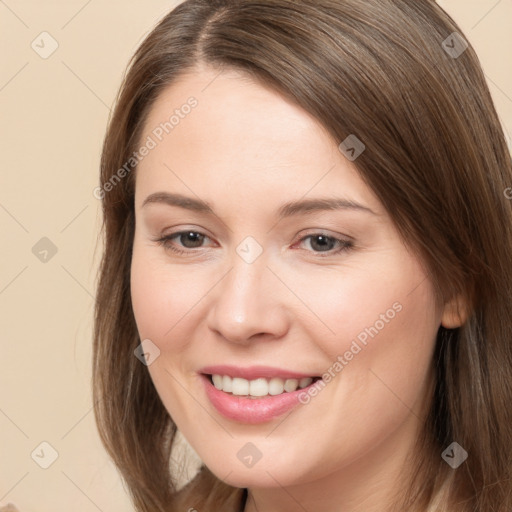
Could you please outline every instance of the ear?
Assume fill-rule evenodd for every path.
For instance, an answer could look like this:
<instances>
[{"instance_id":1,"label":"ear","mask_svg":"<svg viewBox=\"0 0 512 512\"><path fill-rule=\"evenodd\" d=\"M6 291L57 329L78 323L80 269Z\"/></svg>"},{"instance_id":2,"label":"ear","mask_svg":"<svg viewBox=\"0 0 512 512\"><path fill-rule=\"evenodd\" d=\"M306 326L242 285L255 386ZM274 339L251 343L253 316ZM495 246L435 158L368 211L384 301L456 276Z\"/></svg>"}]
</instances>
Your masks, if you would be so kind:
<instances>
[{"instance_id":1,"label":"ear","mask_svg":"<svg viewBox=\"0 0 512 512\"><path fill-rule=\"evenodd\" d=\"M462 295L454 295L444 306L441 319L441 325L448 329L452 329L460 327L466 322L468 315L468 309L466 301L463 299Z\"/></svg>"}]
</instances>

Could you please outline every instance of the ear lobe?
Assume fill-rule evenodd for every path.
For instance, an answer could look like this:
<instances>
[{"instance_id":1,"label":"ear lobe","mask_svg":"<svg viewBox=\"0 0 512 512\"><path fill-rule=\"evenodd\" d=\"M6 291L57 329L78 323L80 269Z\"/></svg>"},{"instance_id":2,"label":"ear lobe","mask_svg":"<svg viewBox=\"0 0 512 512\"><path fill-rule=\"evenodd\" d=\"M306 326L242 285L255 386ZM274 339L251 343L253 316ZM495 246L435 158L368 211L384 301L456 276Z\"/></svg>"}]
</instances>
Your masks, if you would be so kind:
<instances>
[{"instance_id":1,"label":"ear lobe","mask_svg":"<svg viewBox=\"0 0 512 512\"><path fill-rule=\"evenodd\" d=\"M468 315L466 302L461 295L456 295L445 304L441 319L441 325L448 329L452 329L460 327L466 322Z\"/></svg>"}]
</instances>

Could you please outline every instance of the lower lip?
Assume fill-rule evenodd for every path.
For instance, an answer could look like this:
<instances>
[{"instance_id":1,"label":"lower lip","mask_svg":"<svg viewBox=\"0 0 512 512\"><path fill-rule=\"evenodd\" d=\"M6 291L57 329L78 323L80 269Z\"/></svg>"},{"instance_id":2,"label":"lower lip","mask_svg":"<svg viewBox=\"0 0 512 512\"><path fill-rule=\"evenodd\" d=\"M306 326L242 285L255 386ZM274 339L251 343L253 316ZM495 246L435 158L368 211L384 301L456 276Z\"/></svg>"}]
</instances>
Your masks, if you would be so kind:
<instances>
[{"instance_id":1,"label":"lower lip","mask_svg":"<svg viewBox=\"0 0 512 512\"><path fill-rule=\"evenodd\" d=\"M271 395L258 399L246 398L226 393L216 388L211 382L209 376L203 374L201 376L205 384L206 393L211 402L218 412L229 419L244 423L254 424L266 422L276 418L282 415L301 403L299 400L299 395L307 390L313 383L306 387L292 392L285 392L279 395Z\"/></svg>"}]
</instances>

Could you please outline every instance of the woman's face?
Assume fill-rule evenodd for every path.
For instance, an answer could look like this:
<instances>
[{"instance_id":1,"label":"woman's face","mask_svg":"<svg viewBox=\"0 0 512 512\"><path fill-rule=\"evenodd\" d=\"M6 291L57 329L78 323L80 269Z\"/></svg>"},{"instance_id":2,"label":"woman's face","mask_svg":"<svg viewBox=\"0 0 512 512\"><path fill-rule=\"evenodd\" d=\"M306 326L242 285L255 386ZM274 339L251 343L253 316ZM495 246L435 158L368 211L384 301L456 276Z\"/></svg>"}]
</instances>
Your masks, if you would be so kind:
<instances>
[{"instance_id":1,"label":"woman's face","mask_svg":"<svg viewBox=\"0 0 512 512\"><path fill-rule=\"evenodd\" d=\"M148 369L163 404L195 451L218 477L235 486L274 487L306 483L335 475L352 477L365 468L378 473L391 464L400 465L414 441L424 416L425 399L431 378L431 354L444 311L435 304L433 286L419 260L403 243L381 203L359 176L354 164L311 116L275 92L235 73L202 69L181 78L161 94L150 112L140 144L149 147L137 169L135 202L136 223L131 274L131 290L135 318L145 352L149 353ZM310 377L324 377L311 383Z\"/></svg>"}]
</instances>

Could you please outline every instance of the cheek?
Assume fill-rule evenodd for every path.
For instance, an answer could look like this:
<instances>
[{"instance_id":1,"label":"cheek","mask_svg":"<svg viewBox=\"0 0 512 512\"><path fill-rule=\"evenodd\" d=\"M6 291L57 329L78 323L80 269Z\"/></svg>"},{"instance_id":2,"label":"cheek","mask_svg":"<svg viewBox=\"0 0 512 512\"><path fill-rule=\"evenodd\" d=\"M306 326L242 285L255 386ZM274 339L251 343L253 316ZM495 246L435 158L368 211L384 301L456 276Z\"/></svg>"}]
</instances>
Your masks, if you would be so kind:
<instances>
[{"instance_id":1,"label":"cheek","mask_svg":"<svg viewBox=\"0 0 512 512\"><path fill-rule=\"evenodd\" d=\"M309 337L328 357L330 364L325 368L324 379L334 383L340 394L340 402L353 405L357 409L356 401L365 400L372 410L386 409L389 403L401 407L400 400L411 406L420 400L428 380L437 331L440 324L440 313L436 306L432 285L416 260L405 255L362 269L352 268L335 280L327 273L315 281L319 293L309 293L309 306L329 329L323 329L320 336L317 319L301 325L309 331ZM309 282L302 278L301 286L305 291Z\"/></svg>"},{"instance_id":2,"label":"cheek","mask_svg":"<svg viewBox=\"0 0 512 512\"><path fill-rule=\"evenodd\" d=\"M204 294L204 290L197 286L197 281L192 281L194 274L188 275L186 269L174 267L166 263L155 249L134 244L131 271L131 295L134 314L137 326L141 339L150 338L156 345L162 345L162 340L173 338L173 350L179 350L186 341L181 337L173 337L173 330L179 328L179 323L183 321ZM160 346L161 351L164 346Z\"/></svg>"},{"instance_id":3,"label":"cheek","mask_svg":"<svg viewBox=\"0 0 512 512\"><path fill-rule=\"evenodd\" d=\"M131 294L133 310L139 335L141 340L148 339L158 347L161 355L147 367L158 394L175 421L182 425L193 424L194 414L197 414L187 393L183 393L180 383L184 382L182 378L183 360L180 356L186 352L191 338L187 330L195 310L193 305L197 304L204 292L187 277L186 270L165 264L160 256L155 257L155 250L134 244L131 271Z\"/></svg>"},{"instance_id":4,"label":"cheek","mask_svg":"<svg viewBox=\"0 0 512 512\"><path fill-rule=\"evenodd\" d=\"M328 357L330 362L322 378L329 383L315 395L303 396L304 410L329 411L324 417L323 429L326 442L301 448L305 458L316 460L322 471L335 468L359 457L363 452L377 446L393 432L397 432L408 417L412 415L412 426L422 415L431 374L431 364L439 318L430 281L425 279L421 269L413 263L400 262L393 267L387 265L387 272L360 274L354 271L351 276L340 278L338 284L331 279L317 280L318 285L324 284L327 292L309 295L312 299L309 305L336 334L321 337L313 327L313 321L309 324L302 323L302 327L309 330L309 336ZM308 422L306 413L301 423L304 436L311 438L317 437L317 422Z\"/></svg>"},{"instance_id":5,"label":"cheek","mask_svg":"<svg viewBox=\"0 0 512 512\"><path fill-rule=\"evenodd\" d=\"M437 309L431 284L417 261L404 255L394 254L392 258L383 258L371 265L367 264L342 268L338 271L331 269L316 273L314 278L305 274L293 276L295 285L294 291L302 297L310 310L315 313L315 317L307 315L311 320L306 321L304 315L295 317L311 332L311 339L315 339L332 358L348 350L357 351L357 345L369 348L373 340L386 338L389 343L398 342L406 338L410 340L431 339L440 322L440 315Z\"/></svg>"},{"instance_id":6,"label":"cheek","mask_svg":"<svg viewBox=\"0 0 512 512\"><path fill-rule=\"evenodd\" d=\"M169 313L173 310L171 304L167 304L168 300L165 284L158 280L150 262L144 259L142 252L134 248L131 271L131 292L132 304L138 330L141 339L159 340L160 333L170 327L169 322L171 319L165 312Z\"/></svg>"}]
</instances>

